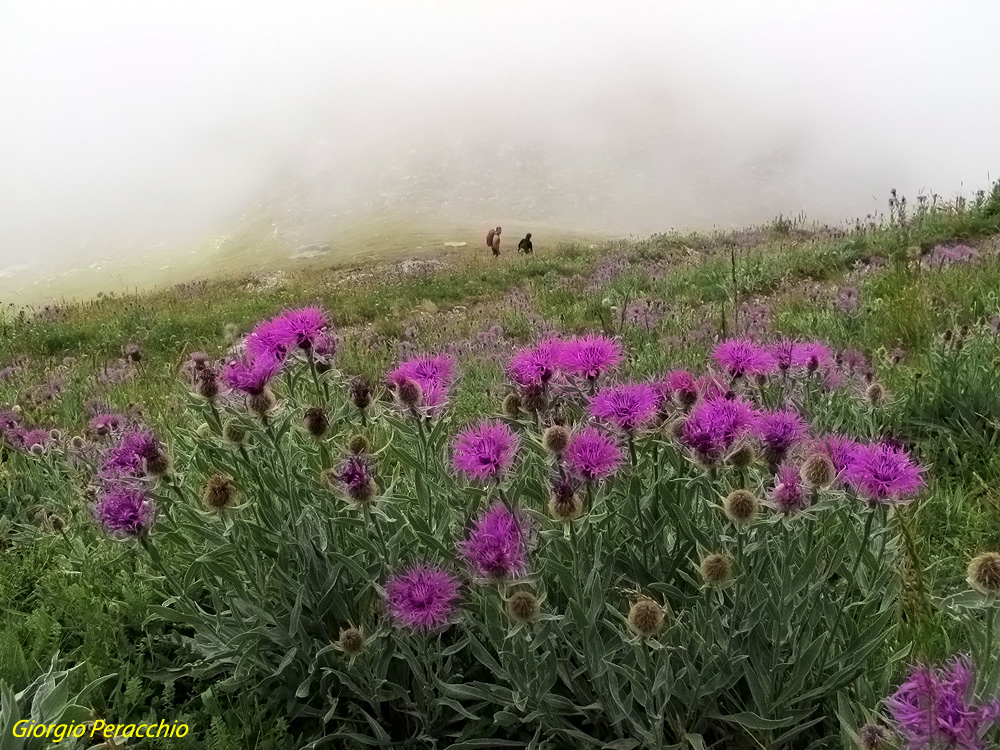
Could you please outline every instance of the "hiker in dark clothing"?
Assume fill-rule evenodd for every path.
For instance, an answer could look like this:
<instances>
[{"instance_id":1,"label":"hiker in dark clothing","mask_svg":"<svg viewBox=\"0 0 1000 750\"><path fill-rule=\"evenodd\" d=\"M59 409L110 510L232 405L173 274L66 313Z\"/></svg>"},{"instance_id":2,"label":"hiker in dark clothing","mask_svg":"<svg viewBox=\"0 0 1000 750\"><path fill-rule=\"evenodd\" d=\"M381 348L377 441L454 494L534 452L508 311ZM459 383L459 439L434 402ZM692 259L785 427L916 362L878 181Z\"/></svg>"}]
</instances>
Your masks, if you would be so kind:
<instances>
[{"instance_id":1,"label":"hiker in dark clothing","mask_svg":"<svg viewBox=\"0 0 1000 750\"><path fill-rule=\"evenodd\" d=\"M519 253L531 254L533 251L533 246L531 240L531 233L528 233L519 243L517 248Z\"/></svg>"},{"instance_id":2,"label":"hiker in dark clothing","mask_svg":"<svg viewBox=\"0 0 1000 750\"><path fill-rule=\"evenodd\" d=\"M502 228L498 226L495 230L491 229L487 236L487 245L492 251L494 257L499 257L500 244Z\"/></svg>"}]
</instances>

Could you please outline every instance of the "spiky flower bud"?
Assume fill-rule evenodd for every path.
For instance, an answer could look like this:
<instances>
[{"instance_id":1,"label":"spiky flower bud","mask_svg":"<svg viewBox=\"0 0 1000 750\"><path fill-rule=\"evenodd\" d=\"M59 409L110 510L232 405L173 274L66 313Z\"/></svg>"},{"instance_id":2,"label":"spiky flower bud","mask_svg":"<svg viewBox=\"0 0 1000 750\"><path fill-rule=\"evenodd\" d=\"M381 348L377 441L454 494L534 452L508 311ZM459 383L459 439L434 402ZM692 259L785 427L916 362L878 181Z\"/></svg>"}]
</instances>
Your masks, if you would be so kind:
<instances>
[{"instance_id":1,"label":"spiky flower bud","mask_svg":"<svg viewBox=\"0 0 1000 750\"><path fill-rule=\"evenodd\" d=\"M522 407L522 401L521 396L517 393L509 393L504 399L502 407L504 415L511 419L517 419L520 415Z\"/></svg>"},{"instance_id":2,"label":"spiky flower bud","mask_svg":"<svg viewBox=\"0 0 1000 750\"><path fill-rule=\"evenodd\" d=\"M236 492L231 477L219 474L215 474L208 479L203 491L203 502L208 509L218 513L235 504Z\"/></svg>"},{"instance_id":3,"label":"spiky flower bud","mask_svg":"<svg viewBox=\"0 0 1000 750\"><path fill-rule=\"evenodd\" d=\"M541 412L545 410L548 405L548 399L543 385L529 385L525 390L523 400L523 408L530 412Z\"/></svg>"},{"instance_id":4,"label":"spiky flower bud","mask_svg":"<svg viewBox=\"0 0 1000 750\"><path fill-rule=\"evenodd\" d=\"M62 432L58 429L54 428L49 431L49 437L53 440L59 442L62 438Z\"/></svg>"},{"instance_id":5,"label":"spiky flower bud","mask_svg":"<svg viewBox=\"0 0 1000 750\"><path fill-rule=\"evenodd\" d=\"M338 648L344 653L349 656L354 656L362 652L366 646L366 640L364 635L358 628L352 627L347 628L341 628L338 640Z\"/></svg>"},{"instance_id":6,"label":"spiky flower bud","mask_svg":"<svg viewBox=\"0 0 1000 750\"><path fill-rule=\"evenodd\" d=\"M253 394L249 396L248 403L250 410L262 417L268 414L276 406L276 399L271 389L266 387L258 394Z\"/></svg>"},{"instance_id":7,"label":"spiky flower bud","mask_svg":"<svg viewBox=\"0 0 1000 750\"><path fill-rule=\"evenodd\" d=\"M371 388L368 382L360 377L352 381L350 388L350 397L356 408L363 411L371 404Z\"/></svg>"},{"instance_id":8,"label":"spiky flower bud","mask_svg":"<svg viewBox=\"0 0 1000 750\"><path fill-rule=\"evenodd\" d=\"M246 431L240 426L234 423L227 423L224 428L224 437L230 442L236 445L242 444L246 436Z\"/></svg>"},{"instance_id":9,"label":"spiky flower bud","mask_svg":"<svg viewBox=\"0 0 1000 750\"><path fill-rule=\"evenodd\" d=\"M197 371L197 378L195 384L195 391L208 401L214 401L220 390L218 382L218 377L215 371L208 367L203 367Z\"/></svg>"},{"instance_id":10,"label":"spiky flower bud","mask_svg":"<svg viewBox=\"0 0 1000 750\"><path fill-rule=\"evenodd\" d=\"M203 422L197 429L196 432L197 436L201 438L207 438L211 433L211 426L207 422Z\"/></svg>"},{"instance_id":11,"label":"spiky flower bud","mask_svg":"<svg viewBox=\"0 0 1000 750\"><path fill-rule=\"evenodd\" d=\"M752 444L746 441L741 441L730 454L727 458L727 462L733 467L737 469L745 469L754 463L757 459L757 452Z\"/></svg>"},{"instance_id":12,"label":"spiky flower bud","mask_svg":"<svg viewBox=\"0 0 1000 750\"><path fill-rule=\"evenodd\" d=\"M138 345L134 343L129 343L124 350L125 356L131 361L138 363L142 358L141 350Z\"/></svg>"},{"instance_id":13,"label":"spiky flower bud","mask_svg":"<svg viewBox=\"0 0 1000 750\"><path fill-rule=\"evenodd\" d=\"M397 397L399 401L404 407L413 408L419 404L423 395L421 386L415 381L411 379L407 379L398 385L397 390Z\"/></svg>"},{"instance_id":14,"label":"spiky flower bud","mask_svg":"<svg viewBox=\"0 0 1000 750\"><path fill-rule=\"evenodd\" d=\"M975 589L986 596L995 596L1000 595L1000 553L988 552L975 557L969 564L967 570L969 583Z\"/></svg>"},{"instance_id":15,"label":"spiky flower bud","mask_svg":"<svg viewBox=\"0 0 1000 750\"><path fill-rule=\"evenodd\" d=\"M800 469L800 477L805 485L814 490L820 490L828 488L833 482L837 473L831 458L826 453L814 453L807 458Z\"/></svg>"},{"instance_id":16,"label":"spiky flower bud","mask_svg":"<svg viewBox=\"0 0 1000 750\"><path fill-rule=\"evenodd\" d=\"M865 391L865 400L870 406L877 407L883 405L887 398L887 393L884 387L876 381L869 384Z\"/></svg>"},{"instance_id":17,"label":"spiky flower bud","mask_svg":"<svg viewBox=\"0 0 1000 750\"><path fill-rule=\"evenodd\" d=\"M867 723L859 729L858 736L860 750L888 750L893 744L893 735L887 728L882 725L873 723Z\"/></svg>"},{"instance_id":18,"label":"spiky flower bud","mask_svg":"<svg viewBox=\"0 0 1000 750\"><path fill-rule=\"evenodd\" d=\"M350 439L348 443L348 451L353 454L367 454L371 453L372 447L370 440L363 434L355 434Z\"/></svg>"},{"instance_id":19,"label":"spiky flower bud","mask_svg":"<svg viewBox=\"0 0 1000 750\"><path fill-rule=\"evenodd\" d=\"M313 437L319 438L326 434L330 426L330 419L323 407L313 406L307 409L304 415L303 422L306 429Z\"/></svg>"},{"instance_id":20,"label":"spiky flower bud","mask_svg":"<svg viewBox=\"0 0 1000 750\"><path fill-rule=\"evenodd\" d=\"M748 528L754 521L759 511L759 502L755 495L746 489L737 489L731 493L724 499L723 506L724 514L731 523L738 528Z\"/></svg>"},{"instance_id":21,"label":"spiky flower bud","mask_svg":"<svg viewBox=\"0 0 1000 750\"><path fill-rule=\"evenodd\" d=\"M667 429L672 438L677 442L681 442L683 438L684 430L687 421L686 418L681 417L674 420L667 425Z\"/></svg>"},{"instance_id":22,"label":"spiky flower bud","mask_svg":"<svg viewBox=\"0 0 1000 750\"><path fill-rule=\"evenodd\" d=\"M551 453L557 456L562 454L568 444L570 436L570 432L566 427L558 425L554 425L549 427L544 431L542 440L545 448Z\"/></svg>"},{"instance_id":23,"label":"spiky flower bud","mask_svg":"<svg viewBox=\"0 0 1000 750\"><path fill-rule=\"evenodd\" d=\"M514 593L506 600L506 607L508 615L516 622L521 623L525 623L533 621L538 615L540 611L540 605L535 595L528 591L521 590Z\"/></svg>"},{"instance_id":24,"label":"spiky flower bud","mask_svg":"<svg viewBox=\"0 0 1000 750\"><path fill-rule=\"evenodd\" d=\"M40 444L36 443L30 446L29 451L32 455L36 456L40 456L44 455L44 447Z\"/></svg>"},{"instance_id":25,"label":"spiky flower bud","mask_svg":"<svg viewBox=\"0 0 1000 750\"><path fill-rule=\"evenodd\" d=\"M557 521L567 522L579 517L582 511L582 502L573 484L569 480L561 479L552 484L548 506L550 515Z\"/></svg>"},{"instance_id":26,"label":"spiky flower bud","mask_svg":"<svg viewBox=\"0 0 1000 750\"><path fill-rule=\"evenodd\" d=\"M663 626L665 615L663 607L650 598L644 597L634 602L631 606L628 616L628 623L631 630L641 637L648 638L657 634Z\"/></svg>"},{"instance_id":27,"label":"spiky flower bud","mask_svg":"<svg viewBox=\"0 0 1000 750\"><path fill-rule=\"evenodd\" d=\"M166 474L170 467L170 463L169 458L158 441L153 443L148 448L148 452L144 455L146 471L150 476L162 476Z\"/></svg>"},{"instance_id":28,"label":"spiky flower bud","mask_svg":"<svg viewBox=\"0 0 1000 750\"><path fill-rule=\"evenodd\" d=\"M55 513L45 513L43 520L43 524L46 529L56 532L62 532L66 526L65 520L59 515Z\"/></svg>"},{"instance_id":29,"label":"spiky flower bud","mask_svg":"<svg viewBox=\"0 0 1000 750\"><path fill-rule=\"evenodd\" d=\"M722 554L714 553L705 557L700 564L700 569L701 575L705 583L712 587L719 588L727 586L733 579L733 574L732 563L728 557Z\"/></svg>"},{"instance_id":30,"label":"spiky flower bud","mask_svg":"<svg viewBox=\"0 0 1000 750\"><path fill-rule=\"evenodd\" d=\"M70 442L71 445L74 449L79 450L83 449L85 446L85 439L81 436L73 436Z\"/></svg>"}]
</instances>

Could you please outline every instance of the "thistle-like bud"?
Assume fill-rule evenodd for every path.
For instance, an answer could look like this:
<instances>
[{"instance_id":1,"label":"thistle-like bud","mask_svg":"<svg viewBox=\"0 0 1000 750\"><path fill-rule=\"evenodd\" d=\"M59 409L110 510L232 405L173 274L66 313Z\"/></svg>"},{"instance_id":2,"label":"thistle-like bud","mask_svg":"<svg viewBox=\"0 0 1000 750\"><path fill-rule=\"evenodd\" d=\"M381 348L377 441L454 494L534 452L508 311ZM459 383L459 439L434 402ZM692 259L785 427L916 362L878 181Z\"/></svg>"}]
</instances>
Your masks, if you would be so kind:
<instances>
[{"instance_id":1,"label":"thistle-like bud","mask_svg":"<svg viewBox=\"0 0 1000 750\"><path fill-rule=\"evenodd\" d=\"M219 474L210 476L203 490L203 502L208 509L218 513L235 504L236 492L231 477Z\"/></svg>"},{"instance_id":2,"label":"thistle-like bud","mask_svg":"<svg viewBox=\"0 0 1000 750\"><path fill-rule=\"evenodd\" d=\"M520 415L522 407L522 399L518 393L509 393L504 399L502 408L504 415L511 419L517 419Z\"/></svg>"},{"instance_id":3,"label":"thistle-like bud","mask_svg":"<svg viewBox=\"0 0 1000 750\"><path fill-rule=\"evenodd\" d=\"M29 451L32 455L41 457L40 456L44 455L44 447L40 444L36 443L30 446Z\"/></svg>"},{"instance_id":4,"label":"thistle-like bud","mask_svg":"<svg viewBox=\"0 0 1000 750\"><path fill-rule=\"evenodd\" d=\"M360 410L364 411L371 404L371 387L367 381L361 378L358 378L352 381L350 388L350 397L355 406Z\"/></svg>"},{"instance_id":5,"label":"thistle-like bud","mask_svg":"<svg viewBox=\"0 0 1000 750\"><path fill-rule=\"evenodd\" d=\"M737 489L731 493L724 499L723 510L726 517L733 525L740 529L748 527L753 523L758 513L760 503L754 494L744 489Z\"/></svg>"},{"instance_id":6,"label":"thistle-like bud","mask_svg":"<svg viewBox=\"0 0 1000 750\"><path fill-rule=\"evenodd\" d=\"M733 573L732 564L729 558L722 554L714 553L705 557L700 564L700 571L704 582L710 586L717 588L722 588L728 585L733 579Z\"/></svg>"},{"instance_id":7,"label":"thistle-like bud","mask_svg":"<svg viewBox=\"0 0 1000 750\"><path fill-rule=\"evenodd\" d=\"M663 607L650 598L644 597L634 602L631 606L628 616L628 623L631 630L642 638L649 638L657 634L661 629L664 623L665 615Z\"/></svg>"},{"instance_id":8,"label":"thistle-like bud","mask_svg":"<svg viewBox=\"0 0 1000 750\"><path fill-rule=\"evenodd\" d=\"M676 390L673 394L673 399L676 405L686 412L697 403L698 397L697 391L691 388L683 388Z\"/></svg>"},{"instance_id":9,"label":"thistle-like bud","mask_svg":"<svg viewBox=\"0 0 1000 750\"><path fill-rule=\"evenodd\" d=\"M158 442L154 442L150 447L144 458L147 473L153 476L163 476L168 472L170 465L169 457Z\"/></svg>"},{"instance_id":10,"label":"thistle-like bud","mask_svg":"<svg viewBox=\"0 0 1000 750\"><path fill-rule=\"evenodd\" d=\"M227 423L224 428L224 437L230 442L236 445L242 444L246 436L246 431L240 426L234 423Z\"/></svg>"},{"instance_id":11,"label":"thistle-like bud","mask_svg":"<svg viewBox=\"0 0 1000 750\"><path fill-rule=\"evenodd\" d=\"M306 430L314 437L319 438L326 434L330 426L330 420L326 412L323 408L316 406L307 408L303 420Z\"/></svg>"},{"instance_id":12,"label":"thistle-like bud","mask_svg":"<svg viewBox=\"0 0 1000 750\"><path fill-rule=\"evenodd\" d=\"M49 436L52 440L57 441L61 441L62 437L62 433L58 428L54 428L49 431Z\"/></svg>"},{"instance_id":13,"label":"thistle-like bud","mask_svg":"<svg viewBox=\"0 0 1000 750\"><path fill-rule=\"evenodd\" d=\"M353 454L367 454L371 453L372 447L370 440L363 434L355 434L350 439L348 443L348 451Z\"/></svg>"},{"instance_id":14,"label":"thistle-like bud","mask_svg":"<svg viewBox=\"0 0 1000 750\"><path fill-rule=\"evenodd\" d=\"M138 363L142 358L141 350L137 344L131 343L126 346L124 351L125 355L130 361Z\"/></svg>"},{"instance_id":15,"label":"thistle-like bud","mask_svg":"<svg viewBox=\"0 0 1000 750\"><path fill-rule=\"evenodd\" d=\"M967 570L969 583L975 589L986 596L995 596L1000 595L1000 553L988 552L975 557L969 564Z\"/></svg>"},{"instance_id":16,"label":"thistle-like bud","mask_svg":"<svg viewBox=\"0 0 1000 750\"><path fill-rule=\"evenodd\" d=\"M737 469L745 469L754 463L757 459L757 452L751 442L741 441L734 449L726 459L730 466Z\"/></svg>"},{"instance_id":17,"label":"thistle-like bud","mask_svg":"<svg viewBox=\"0 0 1000 750\"><path fill-rule=\"evenodd\" d=\"M566 448L569 442L570 432L565 426L554 425L547 428L543 434L542 441L545 448L554 455L560 456Z\"/></svg>"},{"instance_id":18,"label":"thistle-like bud","mask_svg":"<svg viewBox=\"0 0 1000 750\"><path fill-rule=\"evenodd\" d=\"M884 387L876 381L868 385L865 391L865 399L868 404L874 407L880 406L884 404L887 397L887 393Z\"/></svg>"},{"instance_id":19,"label":"thistle-like bud","mask_svg":"<svg viewBox=\"0 0 1000 750\"><path fill-rule=\"evenodd\" d=\"M341 628L338 640L338 648L344 653L349 656L354 656L362 652L366 646L366 640L363 633L357 628L353 627Z\"/></svg>"},{"instance_id":20,"label":"thistle-like bud","mask_svg":"<svg viewBox=\"0 0 1000 750\"><path fill-rule=\"evenodd\" d=\"M830 457L824 453L814 453L805 460L800 469L800 476L804 484L811 489L820 490L828 488L833 482L837 474L836 469Z\"/></svg>"},{"instance_id":21,"label":"thistle-like bud","mask_svg":"<svg viewBox=\"0 0 1000 750\"><path fill-rule=\"evenodd\" d=\"M545 410L548 405L548 400L543 386L539 385L530 385L524 389L523 404L523 408L530 412L541 412Z\"/></svg>"},{"instance_id":22,"label":"thistle-like bud","mask_svg":"<svg viewBox=\"0 0 1000 750\"><path fill-rule=\"evenodd\" d=\"M79 450L83 449L85 446L85 439L81 436L77 435L72 437L70 444L74 449Z\"/></svg>"},{"instance_id":23,"label":"thistle-like bud","mask_svg":"<svg viewBox=\"0 0 1000 750\"><path fill-rule=\"evenodd\" d=\"M421 386L415 381L411 379L407 379L398 385L397 390L397 397L399 401L404 407L413 408L419 405L423 395Z\"/></svg>"},{"instance_id":24,"label":"thistle-like bud","mask_svg":"<svg viewBox=\"0 0 1000 750\"><path fill-rule=\"evenodd\" d=\"M265 387L259 394L254 394L249 397L248 404L251 411L262 417L269 413L273 409L276 404L276 399L273 393L270 389Z\"/></svg>"},{"instance_id":25,"label":"thistle-like bud","mask_svg":"<svg viewBox=\"0 0 1000 750\"><path fill-rule=\"evenodd\" d=\"M211 426L207 422L203 422L196 430L196 434L201 438L207 438L211 433Z\"/></svg>"},{"instance_id":26,"label":"thistle-like bud","mask_svg":"<svg viewBox=\"0 0 1000 750\"><path fill-rule=\"evenodd\" d=\"M195 385L195 391L208 401L214 401L220 390L216 372L212 369L204 366L197 371L197 377Z\"/></svg>"},{"instance_id":27,"label":"thistle-like bud","mask_svg":"<svg viewBox=\"0 0 1000 750\"><path fill-rule=\"evenodd\" d=\"M46 529L56 532L62 532L66 526L65 520L59 515L53 512L54 513L45 513L43 520L43 524Z\"/></svg>"},{"instance_id":28,"label":"thistle-like bud","mask_svg":"<svg viewBox=\"0 0 1000 750\"><path fill-rule=\"evenodd\" d=\"M508 615L517 623L525 623L533 621L538 615L540 611L540 605L535 595L528 591L521 590L514 593L506 600L506 607Z\"/></svg>"},{"instance_id":29,"label":"thistle-like bud","mask_svg":"<svg viewBox=\"0 0 1000 750\"><path fill-rule=\"evenodd\" d=\"M892 732L882 725L873 723L867 723L859 729L858 736L860 750L887 750L892 746L894 738Z\"/></svg>"},{"instance_id":30,"label":"thistle-like bud","mask_svg":"<svg viewBox=\"0 0 1000 750\"><path fill-rule=\"evenodd\" d=\"M569 480L559 479L552 484L548 506L550 515L557 521L568 522L580 516L582 509L582 502L574 486Z\"/></svg>"},{"instance_id":31,"label":"thistle-like bud","mask_svg":"<svg viewBox=\"0 0 1000 750\"><path fill-rule=\"evenodd\" d=\"M673 421L668 424L667 429L672 438L677 442L681 442L687 420L682 417L673 420Z\"/></svg>"}]
</instances>

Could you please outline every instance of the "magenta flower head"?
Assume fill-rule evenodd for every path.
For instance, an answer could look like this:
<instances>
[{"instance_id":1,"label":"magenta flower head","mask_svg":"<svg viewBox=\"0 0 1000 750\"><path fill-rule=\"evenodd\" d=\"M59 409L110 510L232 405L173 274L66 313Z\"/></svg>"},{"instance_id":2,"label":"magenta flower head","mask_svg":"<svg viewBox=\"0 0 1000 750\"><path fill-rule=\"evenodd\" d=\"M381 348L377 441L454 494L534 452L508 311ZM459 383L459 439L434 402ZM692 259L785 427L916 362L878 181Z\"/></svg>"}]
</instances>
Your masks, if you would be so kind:
<instances>
[{"instance_id":1,"label":"magenta flower head","mask_svg":"<svg viewBox=\"0 0 1000 750\"><path fill-rule=\"evenodd\" d=\"M520 350L511 358L508 368L508 373L514 383L522 387L537 386L546 384L563 368L566 343L558 338L552 337L544 340L534 347Z\"/></svg>"},{"instance_id":2,"label":"magenta flower head","mask_svg":"<svg viewBox=\"0 0 1000 750\"><path fill-rule=\"evenodd\" d=\"M481 577L493 579L510 579L523 574L526 569L526 551L524 523L502 504L496 504L481 515L464 541L459 544L459 551L464 558L471 563Z\"/></svg>"},{"instance_id":3,"label":"magenta flower head","mask_svg":"<svg viewBox=\"0 0 1000 750\"><path fill-rule=\"evenodd\" d=\"M19 446L25 450L29 451L36 445L44 449L48 447L53 441L49 431L43 428L36 428L31 430L26 430L20 433L18 437Z\"/></svg>"},{"instance_id":4,"label":"magenta flower head","mask_svg":"<svg viewBox=\"0 0 1000 750\"><path fill-rule=\"evenodd\" d=\"M325 337L328 324L326 313L319 307L307 307L295 310L286 310L276 317L258 324L247 338L246 343L247 351L255 358L283 360L294 348L308 349Z\"/></svg>"},{"instance_id":5,"label":"magenta flower head","mask_svg":"<svg viewBox=\"0 0 1000 750\"><path fill-rule=\"evenodd\" d=\"M694 452L696 459L707 466L712 466L718 463L739 438L751 431L755 427L759 414L751 403L740 397L730 399L723 397L714 397L700 402L692 411L685 422L681 434L681 442Z\"/></svg>"},{"instance_id":6,"label":"magenta flower head","mask_svg":"<svg viewBox=\"0 0 1000 750\"><path fill-rule=\"evenodd\" d=\"M802 482L800 474L793 466L784 465L779 468L770 497L772 507L779 512L790 514L807 508L811 502L810 493Z\"/></svg>"},{"instance_id":7,"label":"magenta flower head","mask_svg":"<svg viewBox=\"0 0 1000 750\"><path fill-rule=\"evenodd\" d=\"M912 750L935 747L968 750L982 750L986 747L983 736L1000 716L1000 699L993 697L984 702L976 702L972 694L975 680L970 659L958 656L948 667L937 670L921 663L911 669L908 678L886 702L886 707L907 747Z\"/></svg>"},{"instance_id":8,"label":"magenta flower head","mask_svg":"<svg viewBox=\"0 0 1000 750\"><path fill-rule=\"evenodd\" d=\"M447 405L449 390L455 378L455 363L448 354L441 355L425 355L414 357L399 364L396 369L387 375L387 384L396 391L398 403L401 388L408 380L419 386L419 399L416 407L430 416L438 413ZM405 405L408 410L409 405Z\"/></svg>"},{"instance_id":9,"label":"magenta flower head","mask_svg":"<svg viewBox=\"0 0 1000 750\"><path fill-rule=\"evenodd\" d=\"M831 349L824 343L817 341L798 343L795 348L795 364L807 372L812 373L829 367L833 361L833 355Z\"/></svg>"},{"instance_id":10,"label":"magenta flower head","mask_svg":"<svg viewBox=\"0 0 1000 750\"><path fill-rule=\"evenodd\" d=\"M519 440L507 425L496 421L484 420L459 432L452 441L453 466L457 471L479 481L499 481L510 468L518 448Z\"/></svg>"},{"instance_id":11,"label":"magenta flower head","mask_svg":"<svg viewBox=\"0 0 1000 750\"><path fill-rule=\"evenodd\" d=\"M884 443L869 445L860 445L851 453L850 460L844 471L844 480L861 497L869 502L892 505L910 503L926 483L923 476L924 468L914 462L906 450Z\"/></svg>"},{"instance_id":12,"label":"magenta flower head","mask_svg":"<svg viewBox=\"0 0 1000 750\"><path fill-rule=\"evenodd\" d=\"M144 537L151 527L155 516L155 505L140 490L115 486L101 496L93 507L95 519L111 534L129 537Z\"/></svg>"},{"instance_id":13,"label":"magenta flower head","mask_svg":"<svg viewBox=\"0 0 1000 750\"><path fill-rule=\"evenodd\" d=\"M589 335L566 342L562 357L564 368L568 374L584 378L593 381L617 367L623 360L623 352L622 345L614 339L603 336Z\"/></svg>"},{"instance_id":14,"label":"magenta flower head","mask_svg":"<svg viewBox=\"0 0 1000 750\"><path fill-rule=\"evenodd\" d=\"M853 459L854 453L860 445L855 439L840 435L827 435L814 443L814 448L826 454L831 460L838 474L842 474Z\"/></svg>"},{"instance_id":15,"label":"magenta flower head","mask_svg":"<svg viewBox=\"0 0 1000 750\"><path fill-rule=\"evenodd\" d=\"M280 372L283 365L283 360L272 354L251 355L239 360L230 361L226 366L223 372L223 380L232 388L253 396L261 396L271 379Z\"/></svg>"},{"instance_id":16,"label":"magenta flower head","mask_svg":"<svg viewBox=\"0 0 1000 750\"><path fill-rule=\"evenodd\" d=\"M590 412L599 419L611 423L623 431L631 432L643 426L656 417L660 401L660 395L654 387L643 383L627 383L625 384L605 387L592 397L590 404Z\"/></svg>"},{"instance_id":17,"label":"magenta flower head","mask_svg":"<svg viewBox=\"0 0 1000 750\"><path fill-rule=\"evenodd\" d=\"M749 377L757 375L769 375L777 370L777 363L773 355L765 348L751 341L739 339L731 339L718 344L713 353L713 360L733 378Z\"/></svg>"},{"instance_id":18,"label":"magenta flower head","mask_svg":"<svg viewBox=\"0 0 1000 750\"><path fill-rule=\"evenodd\" d=\"M96 435L101 436L105 436L118 431L125 421L125 417L119 414L107 413L100 413L93 417L89 423L89 429Z\"/></svg>"},{"instance_id":19,"label":"magenta flower head","mask_svg":"<svg viewBox=\"0 0 1000 750\"><path fill-rule=\"evenodd\" d=\"M666 385L669 389L671 397L676 405L684 409L689 409L698 401L699 397L698 387L694 376L686 370L673 370L666 375Z\"/></svg>"},{"instance_id":20,"label":"magenta flower head","mask_svg":"<svg viewBox=\"0 0 1000 750\"><path fill-rule=\"evenodd\" d=\"M594 427L589 427L572 434L564 454L564 460L571 471L579 477L592 482L606 479L613 475L624 462L624 450L618 441Z\"/></svg>"},{"instance_id":21,"label":"magenta flower head","mask_svg":"<svg viewBox=\"0 0 1000 750\"><path fill-rule=\"evenodd\" d=\"M775 361L778 370L782 372L789 372L797 362L796 351L799 345L797 341L793 340L783 340L770 345L768 349Z\"/></svg>"},{"instance_id":22,"label":"magenta flower head","mask_svg":"<svg viewBox=\"0 0 1000 750\"><path fill-rule=\"evenodd\" d=\"M778 411L770 411L761 413L753 425L752 433L759 438L764 448L765 456L772 466L776 466L782 462L788 453L789 449L806 437L808 430L805 420L795 411L786 409Z\"/></svg>"},{"instance_id":23,"label":"magenta flower head","mask_svg":"<svg viewBox=\"0 0 1000 750\"><path fill-rule=\"evenodd\" d=\"M167 469L167 458L160 443L151 432L143 430L133 430L123 434L117 444L108 453L100 472L101 478L111 481L142 478L148 474L161 474Z\"/></svg>"},{"instance_id":24,"label":"magenta flower head","mask_svg":"<svg viewBox=\"0 0 1000 750\"><path fill-rule=\"evenodd\" d=\"M416 631L429 632L445 626L452 622L456 613L460 587L458 579L446 569L419 564L396 573L388 581L386 587L387 605L390 617L400 626Z\"/></svg>"}]
</instances>

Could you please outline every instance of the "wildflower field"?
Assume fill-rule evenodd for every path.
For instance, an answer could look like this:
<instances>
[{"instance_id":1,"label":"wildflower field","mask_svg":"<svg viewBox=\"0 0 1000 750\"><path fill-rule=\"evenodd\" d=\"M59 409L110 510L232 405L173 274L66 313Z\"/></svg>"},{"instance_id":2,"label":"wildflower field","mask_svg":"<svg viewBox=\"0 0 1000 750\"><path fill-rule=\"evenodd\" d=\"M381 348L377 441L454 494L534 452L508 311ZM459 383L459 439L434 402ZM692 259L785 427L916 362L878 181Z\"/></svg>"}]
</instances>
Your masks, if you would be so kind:
<instances>
[{"instance_id":1,"label":"wildflower field","mask_svg":"<svg viewBox=\"0 0 1000 750\"><path fill-rule=\"evenodd\" d=\"M15 738L17 721L131 724L181 721L192 728L184 738L144 739L123 729L102 747L253 748L852 748L991 748L1000 737L1000 296L1000 184L968 201L890 199L889 212L842 231L780 219L768 226L707 236L670 234L597 246L563 245L493 262L453 255L415 275L384 266L313 270L266 289L235 278L4 314L0 379L0 613L1 748L50 747L53 738ZM89 736L59 746L91 747Z\"/></svg>"}]
</instances>

